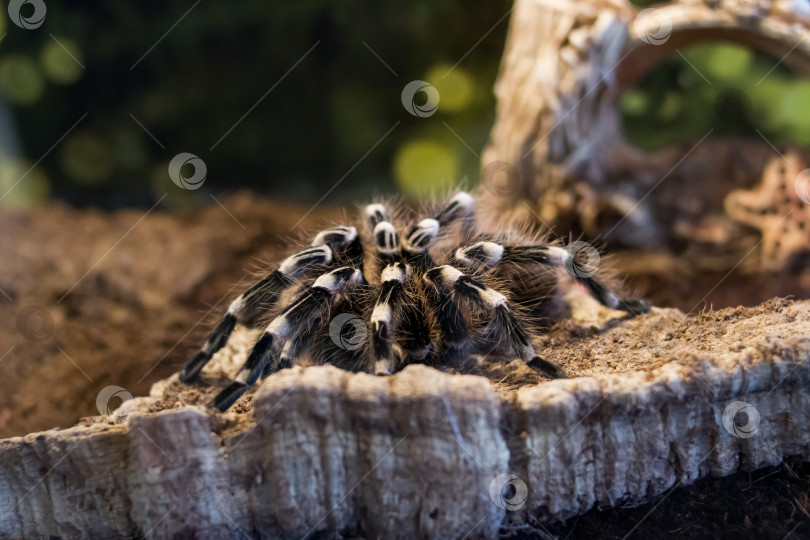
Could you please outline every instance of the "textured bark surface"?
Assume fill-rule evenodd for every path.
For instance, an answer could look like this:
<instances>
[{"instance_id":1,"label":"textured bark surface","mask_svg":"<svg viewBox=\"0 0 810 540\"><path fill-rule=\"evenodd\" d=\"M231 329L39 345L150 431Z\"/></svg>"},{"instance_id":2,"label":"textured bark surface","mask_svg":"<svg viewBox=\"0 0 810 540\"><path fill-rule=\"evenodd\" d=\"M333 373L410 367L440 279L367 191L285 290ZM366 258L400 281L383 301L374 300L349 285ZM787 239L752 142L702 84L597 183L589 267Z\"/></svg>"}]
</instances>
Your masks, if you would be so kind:
<instances>
[{"instance_id":1,"label":"textured bark surface","mask_svg":"<svg viewBox=\"0 0 810 540\"><path fill-rule=\"evenodd\" d=\"M663 59L677 55L684 47L712 41L731 41L772 56L801 74L810 75L810 15L800 2L770 2L761 0L681 0L655 3L652 10L633 6L628 0L516 1L496 89L498 111L489 146L481 156L488 203L502 212L556 226L559 231L581 230L591 238L604 238L610 246L664 252L687 243L696 257L707 259L703 264L723 267L724 271L739 264L743 254L771 229L790 240L777 251L770 245L774 239L760 247L761 257L749 257L741 270L778 270L787 266L789 258L810 251L810 235L804 225L793 227L793 222L810 220L805 183L794 190L792 185L774 204L765 168L770 161L780 162L785 149L775 152L768 141L709 137L647 153L623 138L620 97ZM778 231L728 210L726 198L735 190L751 190L755 199L747 208L772 205L777 216L792 216ZM716 108L733 110L734 101L717 100ZM790 150L806 161L806 150Z\"/></svg>"},{"instance_id":2,"label":"textured bark surface","mask_svg":"<svg viewBox=\"0 0 810 540\"><path fill-rule=\"evenodd\" d=\"M493 537L504 523L522 523L530 513L561 519L600 506L641 502L678 484L687 484L699 477L776 464L789 454L810 457L810 391L810 301L774 300L755 308L725 309L688 317L674 309L659 309L633 320L622 320L578 292L569 293L574 318L556 326L538 347L547 358L561 363L573 378L539 383L520 362L479 362L467 369L477 377L416 365L388 378L345 372L329 366L298 368L273 374L225 415L203 407L225 377L243 360L255 333L239 330L206 370L198 388L183 387L172 377L155 385L149 397L129 400L107 417L86 418L75 427L0 441L0 536L11 538L55 535L65 537L193 536L204 538L303 536L317 531L355 533L367 537ZM749 403L748 419L759 413L757 429L735 435L723 412L736 401ZM752 425L744 416L736 419L743 429ZM499 490L509 477L514 490Z\"/></svg>"}]
</instances>

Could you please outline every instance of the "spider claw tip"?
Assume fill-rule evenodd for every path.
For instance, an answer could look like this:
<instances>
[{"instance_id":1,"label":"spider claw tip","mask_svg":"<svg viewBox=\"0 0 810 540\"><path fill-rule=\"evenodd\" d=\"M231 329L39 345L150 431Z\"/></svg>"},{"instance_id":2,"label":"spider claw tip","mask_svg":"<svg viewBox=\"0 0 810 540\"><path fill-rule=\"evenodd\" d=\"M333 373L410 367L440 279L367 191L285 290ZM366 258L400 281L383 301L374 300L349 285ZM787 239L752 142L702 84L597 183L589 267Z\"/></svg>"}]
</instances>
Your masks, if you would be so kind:
<instances>
[{"instance_id":1,"label":"spider claw tip","mask_svg":"<svg viewBox=\"0 0 810 540\"><path fill-rule=\"evenodd\" d=\"M526 363L529 367L540 374L552 379L568 378L565 372L561 367L538 356L536 356Z\"/></svg>"},{"instance_id":2,"label":"spider claw tip","mask_svg":"<svg viewBox=\"0 0 810 540\"><path fill-rule=\"evenodd\" d=\"M209 360L209 355L201 351L188 364L179 374L179 380L186 384L191 384L197 380L202 369Z\"/></svg>"},{"instance_id":3,"label":"spider claw tip","mask_svg":"<svg viewBox=\"0 0 810 540\"><path fill-rule=\"evenodd\" d=\"M629 300L623 301L622 309L632 315L641 315L649 312L652 308L652 304L649 300L645 299L636 299L634 300Z\"/></svg>"},{"instance_id":4,"label":"spider claw tip","mask_svg":"<svg viewBox=\"0 0 810 540\"><path fill-rule=\"evenodd\" d=\"M247 385L240 382L233 382L219 393L212 401L210 405L216 408L221 412L224 412L232 406L247 390Z\"/></svg>"}]
</instances>

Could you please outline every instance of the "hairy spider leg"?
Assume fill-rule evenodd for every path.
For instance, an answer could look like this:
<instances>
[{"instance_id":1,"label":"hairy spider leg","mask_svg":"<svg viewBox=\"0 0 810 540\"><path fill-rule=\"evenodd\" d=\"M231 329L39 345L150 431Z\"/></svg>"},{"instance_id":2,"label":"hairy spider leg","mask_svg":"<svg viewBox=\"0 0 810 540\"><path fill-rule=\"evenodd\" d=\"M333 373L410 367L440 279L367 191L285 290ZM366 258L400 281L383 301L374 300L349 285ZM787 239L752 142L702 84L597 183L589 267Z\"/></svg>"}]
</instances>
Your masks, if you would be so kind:
<instances>
[{"instance_id":1,"label":"hairy spider leg","mask_svg":"<svg viewBox=\"0 0 810 540\"><path fill-rule=\"evenodd\" d=\"M427 285L425 290L428 303L434 314L439 327L440 342L443 348L442 355L452 363L456 363L466 358L469 347L469 333L461 309L448 290L433 279L433 275L429 272L422 277Z\"/></svg>"},{"instance_id":2,"label":"hairy spider leg","mask_svg":"<svg viewBox=\"0 0 810 540\"><path fill-rule=\"evenodd\" d=\"M506 340L513 352L518 356L532 369L550 378L566 377L562 368L538 356L523 324L516 317L508 299L503 294L468 276L458 269L448 264L430 269L424 279L431 281L438 289L448 291L454 300L465 299L482 311L486 312L489 320L482 333L483 337L488 340Z\"/></svg>"},{"instance_id":3,"label":"hairy spider leg","mask_svg":"<svg viewBox=\"0 0 810 540\"><path fill-rule=\"evenodd\" d=\"M331 247L335 255L334 264L340 266L350 266L359 269L362 273L364 269L364 256L362 240L355 227L347 226L339 226L319 232L312 243L312 247L319 246L326 246Z\"/></svg>"},{"instance_id":4,"label":"hairy spider leg","mask_svg":"<svg viewBox=\"0 0 810 540\"><path fill-rule=\"evenodd\" d=\"M415 273L422 274L434 264L429 250L443 229L458 221L472 220L474 200L472 196L465 192L457 192L435 218L425 218L410 229L403 239L401 247L402 256L413 268ZM428 309L432 309L439 320L451 324L454 307L452 303L431 297L431 292L420 279L412 285L423 292L424 300L420 299L420 305L415 308L403 310L401 329L406 350L410 358L420 361L426 357L430 349L430 328L422 314ZM445 335L449 337L453 328L445 326ZM465 224L468 231L473 229L472 224Z\"/></svg>"},{"instance_id":5,"label":"hairy spider leg","mask_svg":"<svg viewBox=\"0 0 810 540\"><path fill-rule=\"evenodd\" d=\"M394 344L392 336L398 331L398 323L402 317L402 310L405 299L405 283L411 272L410 266L401 261L398 235L394 226L388 219L388 213L384 205L377 203L366 206L365 212L375 240L375 249L381 266L379 290L370 319L372 339L370 350L370 370L379 375L389 374L396 370L397 364L404 354Z\"/></svg>"},{"instance_id":6,"label":"hairy spider leg","mask_svg":"<svg viewBox=\"0 0 810 540\"><path fill-rule=\"evenodd\" d=\"M448 204L440 212L435 218L443 228L456 220L467 218L473 216L474 199L469 193L463 192L457 192Z\"/></svg>"},{"instance_id":7,"label":"hairy spider leg","mask_svg":"<svg viewBox=\"0 0 810 540\"><path fill-rule=\"evenodd\" d=\"M292 301L288 307L268 325L264 333L254 346L250 354L233 382L219 393L212 401L212 405L221 411L225 411L254 384L262 373L267 363L274 364L272 357L280 350L280 356L274 370L291 365L298 358L298 354L310 343L315 333L313 329L321 327L324 320L328 317L330 309L336 297L347 290L365 283L362 273L358 268L342 267L317 277L313 285Z\"/></svg>"},{"instance_id":8,"label":"hairy spider leg","mask_svg":"<svg viewBox=\"0 0 810 540\"><path fill-rule=\"evenodd\" d=\"M429 249L436 239L441 229L462 218L470 218L473 214L473 197L465 192L459 192L451 200L439 213L435 218L425 218L411 228L403 239L401 248L402 254L406 261L421 272L434 265L429 253Z\"/></svg>"},{"instance_id":9,"label":"hairy spider leg","mask_svg":"<svg viewBox=\"0 0 810 540\"><path fill-rule=\"evenodd\" d=\"M225 315L197 354L186 366L180 375L180 380L185 383L190 383L197 379L202 369L210 360L212 356L224 346L237 323L245 324L258 316L262 310L275 303L282 292L298 279L318 267L329 265L333 258L332 250L326 245L302 251L285 259L277 269L255 284L231 303Z\"/></svg>"},{"instance_id":10,"label":"hairy spider leg","mask_svg":"<svg viewBox=\"0 0 810 540\"><path fill-rule=\"evenodd\" d=\"M362 266L362 247L356 229L352 227L340 226L320 232L312 243L312 247L290 256L281 263L278 268L256 283L231 303L225 315L200 350L179 375L180 381L189 384L195 381L204 367L216 352L226 344L237 323L248 325L252 325L262 312L277 302L281 294L297 280L333 263L337 254L346 253L345 257L355 260L359 256Z\"/></svg>"},{"instance_id":11,"label":"hairy spider leg","mask_svg":"<svg viewBox=\"0 0 810 540\"><path fill-rule=\"evenodd\" d=\"M570 252L564 248L555 246L513 246L503 245L493 242L480 242L473 245L457 249L455 253L455 260L464 266L475 269L486 267L492 268L502 263L512 263L524 266L534 264L539 264L554 267L565 267L578 283L583 284L595 299L608 308L621 310L634 315L644 314L652 308L650 302L644 299L635 299L627 300L620 298L610 290L608 286L596 278L591 277L591 273L578 266Z\"/></svg>"},{"instance_id":12,"label":"hairy spider leg","mask_svg":"<svg viewBox=\"0 0 810 540\"><path fill-rule=\"evenodd\" d=\"M398 331L397 321L401 316L401 307L405 298L405 289L404 284L410 273L410 269L405 263L397 262L388 265L382 270L380 292L373 309L370 319L372 338L372 348L374 363L373 372L378 375L388 375L396 370L397 360L402 356L394 350L392 335Z\"/></svg>"},{"instance_id":13,"label":"hairy spider leg","mask_svg":"<svg viewBox=\"0 0 810 540\"><path fill-rule=\"evenodd\" d=\"M379 203L374 203L365 207L365 213L370 229L374 238L375 246L375 252L379 260L380 268L383 268L389 264L401 260L399 253L399 237L394 226L389 220L385 206Z\"/></svg>"}]
</instances>

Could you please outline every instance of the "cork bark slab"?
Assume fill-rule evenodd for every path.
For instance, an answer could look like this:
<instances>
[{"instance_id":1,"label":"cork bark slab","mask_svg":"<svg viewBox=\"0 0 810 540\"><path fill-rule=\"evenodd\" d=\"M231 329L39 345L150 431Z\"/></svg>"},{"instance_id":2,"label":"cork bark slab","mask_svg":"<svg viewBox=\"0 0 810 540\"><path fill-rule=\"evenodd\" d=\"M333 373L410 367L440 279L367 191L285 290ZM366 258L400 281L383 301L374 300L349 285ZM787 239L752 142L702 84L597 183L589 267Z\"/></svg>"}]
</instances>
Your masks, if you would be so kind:
<instances>
[{"instance_id":1,"label":"cork bark slab","mask_svg":"<svg viewBox=\"0 0 810 540\"><path fill-rule=\"evenodd\" d=\"M774 65L784 64L803 77L810 76L810 15L803 2L751 0L669 0L645 8L624 0L527 0L515 2L495 92L497 99L497 119L481 160L485 202L501 215L533 221L564 231L578 230L593 238L603 238L611 246L656 252L688 243L708 260L723 259L724 271L738 266L742 246L756 243L766 231L745 227L749 221L725 207L725 198L736 189L763 191L756 186L768 186L766 164L788 151L783 147L775 152L772 145L753 132L747 137L719 137L712 132L653 151L645 151L624 137L621 97L667 58L676 58L691 46L706 43L730 42L771 57ZM767 240L763 247L763 257L751 259L746 266L770 270L786 268L787 258L810 250L808 231L780 230L773 237L787 236L785 255L774 252ZM763 193L753 205L771 203L780 217L792 213L792 220L810 218L810 207L803 192L795 197L781 195L776 204ZM714 102L719 115L732 104L731 94L749 99L740 89L729 89ZM806 149L792 150L806 160Z\"/></svg>"},{"instance_id":2,"label":"cork bark slab","mask_svg":"<svg viewBox=\"0 0 810 540\"><path fill-rule=\"evenodd\" d=\"M0 538L59 536L67 538L125 537L268 538L346 534L391 538L493 538L502 525L534 518L561 519L598 507L641 503L675 486L703 477L776 464L786 455L810 456L810 301L773 300L755 308L733 308L687 316L674 309L655 309L649 314L626 321L576 292L568 295L574 316L555 327L537 347L547 358L563 364L571 379L543 382L518 362L473 361L464 374L414 364L391 378L349 373L330 366L299 367L274 374L224 415L203 406L243 358L256 334L240 330L206 369L200 386L188 389L173 377L155 384L150 396L127 400L112 416L87 418L74 427L0 440ZM748 405L734 435L733 413L736 401Z\"/></svg>"}]
</instances>

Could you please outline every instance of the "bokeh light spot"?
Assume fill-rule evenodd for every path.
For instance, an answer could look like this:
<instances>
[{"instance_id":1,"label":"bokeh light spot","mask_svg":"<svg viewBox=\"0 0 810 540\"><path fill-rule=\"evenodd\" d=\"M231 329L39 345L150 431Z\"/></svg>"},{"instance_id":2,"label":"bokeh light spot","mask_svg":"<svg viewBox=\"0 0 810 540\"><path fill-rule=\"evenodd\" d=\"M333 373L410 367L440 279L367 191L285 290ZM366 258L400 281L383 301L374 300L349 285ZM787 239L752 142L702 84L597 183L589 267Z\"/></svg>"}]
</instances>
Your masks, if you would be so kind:
<instances>
[{"instance_id":1,"label":"bokeh light spot","mask_svg":"<svg viewBox=\"0 0 810 540\"><path fill-rule=\"evenodd\" d=\"M751 66L752 55L750 50L740 45L723 43L706 49L706 56L705 69L709 72L709 76L714 78L731 79L737 79L744 76Z\"/></svg>"},{"instance_id":2,"label":"bokeh light spot","mask_svg":"<svg viewBox=\"0 0 810 540\"><path fill-rule=\"evenodd\" d=\"M86 132L80 132L70 136L63 144L61 152L61 164L64 171L71 179L80 184L95 185L102 183L111 176L114 166L114 162L112 152L105 140L94 134Z\"/></svg>"},{"instance_id":3,"label":"bokeh light spot","mask_svg":"<svg viewBox=\"0 0 810 540\"><path fill-rule=\"evenodd\" d=\"M626 92L622 97L622 105L624 113L633 116L639 116L646 112L649 101L645 93L635 89Z\"/></svg>"},{"instance_id":4,"label":"bokeh light spot","mask_svg":"<svg viewBox=\"0 0 810 540\"><path fill-rule=\"evenodd\" d=\"M82 61L82 54L77 44L71 40L66 38L58 38L59 42L52 40L47 41L43 47L40 58L41 66L47 77L59 84L71 84L77 81L82 75L83 69L79 63Z\"/></svg>"},{"instance_id":5,"label":"bokeh light spot","mask_svg":"<svg viewBox=\"0 0 810 540\"><path fill-rule=\"evenodd\" d=\"M0 93L13 103L20 105L29 105L39 101L44 88L44 79L36 64L30 57L23 55L8 55L0 60Z\"/></svg>"},{"instance_id":6,"label":"bokeh light spot","mask_svg":"<svg viewBox=\"0 0 810 540\"><path fill-rule=\"evenodd\" d=\"M394 171L396 179L400 187L407 195L424 196L438 193L455 185L460 167L458 155L454 150L438 142L423 140L407 142L398 150L394 160Z\"/></svg>"},{"instance_id":7,"label":"bokeh light spot","mask_svg":"<svg viewBox=\"0 0 810 540\"><path fill-rule=\"evenodd\" d=\"M0 162L0 205L4 207L25 208L30 208L47 201L50 196L50 182L40 167L31 168L31 163L16 159L10 159L3 157Z\"/></svg>"},{"instance_id":8,"label":"bokeh light spot","mask_svg":"<svg viewBox=\"0 0 810 540\"><path fill-rule=\"evenodd\" d=\"M438 90L440 97L439 111L444 112L458 112L463 110L471 104L474 91L473 79L464 69L458 66L454 68L448 64L437 64L430 69L424 79ZM423 103L425 98L421 96L417 96L418 103Z\"/></svg>"}]
</instances>

